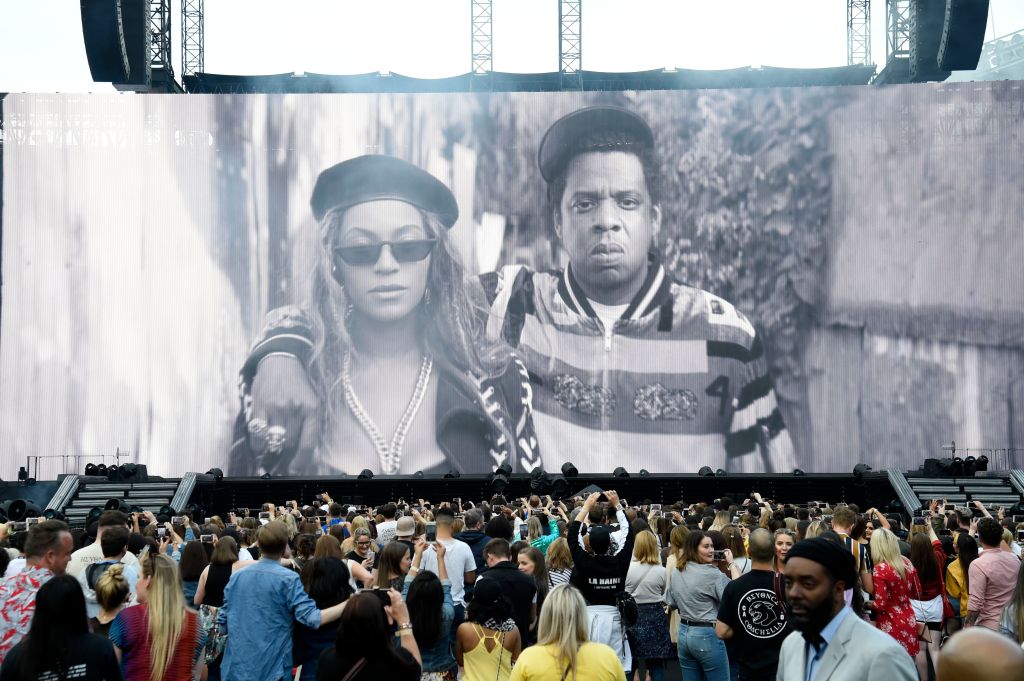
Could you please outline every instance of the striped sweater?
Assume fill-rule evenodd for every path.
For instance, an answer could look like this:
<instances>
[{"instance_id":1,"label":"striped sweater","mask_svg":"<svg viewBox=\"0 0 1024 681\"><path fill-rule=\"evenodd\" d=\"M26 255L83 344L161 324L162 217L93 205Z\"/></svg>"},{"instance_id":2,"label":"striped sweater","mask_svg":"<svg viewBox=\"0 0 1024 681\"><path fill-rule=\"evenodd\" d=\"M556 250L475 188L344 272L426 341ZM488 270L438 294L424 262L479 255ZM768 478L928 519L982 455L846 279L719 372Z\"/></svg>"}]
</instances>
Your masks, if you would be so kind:
<instances>
[{"instance_id":1,"label":"striped sweater","mask_svg":"<svg viewBox=\"0 0 1024 681\"><path fill-rule=\"evenodd\" d=\"M557 470L565 460L573 462L581 471L606 472L620 466L657 472L694 472L703 466L738 472L790 472L795 465L791 442L778 407L761 340L749 320L728 302L708 292L673 282L662 266L654 261L640 290L612 329L606 329L570 270L534 273L521 266L508 266L479 278L491 307L486 330L491 338L503 337L524 360L533 389L534 421L545 468Z\"/></svg>"}]
</instances>

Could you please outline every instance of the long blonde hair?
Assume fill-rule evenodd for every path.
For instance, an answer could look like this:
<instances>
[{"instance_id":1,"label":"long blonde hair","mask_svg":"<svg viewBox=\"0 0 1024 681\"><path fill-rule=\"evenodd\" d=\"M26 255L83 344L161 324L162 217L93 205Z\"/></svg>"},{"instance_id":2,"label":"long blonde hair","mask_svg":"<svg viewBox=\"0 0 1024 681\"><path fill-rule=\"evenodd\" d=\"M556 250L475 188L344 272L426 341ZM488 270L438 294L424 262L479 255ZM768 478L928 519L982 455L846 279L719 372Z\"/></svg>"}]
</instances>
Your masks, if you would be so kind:
<instances>
[{"instance_id":1,"label":"long blonde hair","mask_svg":"<svg viewBox=\"0 0 1024 681\"><path fill-rule=\"evenodd\" d=\"M184 627L186 608L182 584L176 562L166 555L149 553L143 561L142 567L143 577L151 578L146 597L151 668L150 681L160 681L163 677L179 643Z\"/></svg>"},{"instance_id":2,"label":"long blonde hair","mask_svg":"<svg viewBox=\"0 0 1024 681\"><path fill-rule=\"evenodd\" d=\"M658 550L656 537L652 532L646 531L642 531L636 534L634 546L633 557L636 561L642 564L661 565L660 554Z\"/></svg>"},{"instance_id":3,"label":"long blonde hair","mask_svg":"<svg viewBox=\"0 0 1024 681\"><path fill-rule=\"evenodd\" d=\"M550 645L556 648L557 665L560 669L567 665L572 670L572 679L576 678L577 657L581 645L588 641L588 626L586 614L586 604L580 591L568 584L562 584L551 590L544 602L538 625L538 646Z\"/></svg>"},{"instance_id":4,"label":"long blonde hair","mask_svg":"<svg viewBox=\"0 0 1024 681\"><path fill-rule=\"evenodd\" d=\"M872 561L876 564L887 563L897 572L901 579L907 579L907 566L905 560L901 554L897 538L891 531L884 528L880 528L873 531L870 541L870 549Z\"/></svg>"},{"instance_id":5,"label":"long blonde hair","mask_svg":"<svg viewBox=\"0 0 1024 681\"><path fill-rule=\"evenodd\" d=\"M448 231L436 214L420 210L426 236L437 240L428 270L426 294L419 307L422 345L447 376L478 402L495 430L504 435L505 445L514 453L515 441L509 428L487 409L480 387L474 380L501 375L508 367L511 357L508 346L487 340L483 321L489 309L481 287L465 286L465 271L449 239ZM340 234L346 208L335 208L327 212L319 224L320 243L309 280L308 303L305 307L309 312L313 338L313 348L308 369L309 378L320 400L322 433L329 435L334 432L344 406L341 382L343 356L353 346L347 311L350 305L348 294L332 275L332 253Z\"/></svg>"},{"instance_id":6,"label":"long blonde hair","mask_svg":"<svg viewBox=\"0 0 1024 681\"><path fill-rule=\"evenodd\" d=\"M712 523L708 531L720 531L730 524L732 516L728 510L718 510L715 515Z\"/></svg>"}]
</instances>

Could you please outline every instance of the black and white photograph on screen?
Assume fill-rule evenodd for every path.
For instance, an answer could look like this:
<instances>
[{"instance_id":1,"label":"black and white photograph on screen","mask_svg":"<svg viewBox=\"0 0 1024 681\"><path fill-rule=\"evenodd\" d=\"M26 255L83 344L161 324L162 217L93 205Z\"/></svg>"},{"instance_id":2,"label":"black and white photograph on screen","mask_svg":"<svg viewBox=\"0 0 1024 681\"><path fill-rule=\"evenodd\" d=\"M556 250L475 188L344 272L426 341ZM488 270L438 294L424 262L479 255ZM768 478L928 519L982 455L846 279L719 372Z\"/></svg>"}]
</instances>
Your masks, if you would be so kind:
<instances>
[{"instance_id":1,"label":"black and white photograph on screen","mask_svg":"<svg viewBox=\"0 0 1024 681\"><path fill-rule=\"evenodd\" d=\"M558 93L120 96L10 95L4 99L3 306L0 310L0 434L12 452L0 475L35 451L90 453L125 448L157 475L220 467L230 475L484 473L506 463L519 473L571 461L580 471L637 470L690 474L705 466L729 472L847 472L856 464L910 468L943 440L1020 442L1024 435L1024 294L1020 188L1024 99L1011 82L847 88ZM993 469L1021 466L1008 449Z\"/></svg>"}]
</instances>

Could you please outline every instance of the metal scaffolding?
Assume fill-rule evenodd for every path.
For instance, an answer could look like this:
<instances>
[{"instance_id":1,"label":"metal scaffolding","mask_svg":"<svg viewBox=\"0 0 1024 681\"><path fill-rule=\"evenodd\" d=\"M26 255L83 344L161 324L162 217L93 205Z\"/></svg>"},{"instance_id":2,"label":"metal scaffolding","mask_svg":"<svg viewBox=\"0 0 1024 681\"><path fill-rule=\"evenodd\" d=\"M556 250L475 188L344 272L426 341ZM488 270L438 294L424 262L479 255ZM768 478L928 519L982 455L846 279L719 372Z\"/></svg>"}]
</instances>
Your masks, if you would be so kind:
<instances>
[{"instance_id":1,"label":"metal scaffolding","mask_svg":"<svg viewBox=\"0 0 1024 681\"><path fill-rule=\"evenodd\" d=\"M559 69L562 74L575 74L582 70L581 51L581 10L582 0L559 0Z\"/></svg>"},{"instance_id":2,"label":"metal scaffolding","mask_svg":"<svg viewBox=\"0 0 1024 681\"><path fill-rule=\"evenodd\" d=\"M483 74L490 73L493 69L492 38L492 0L471 0L472 23L471 28L471 70L473 74Z\"/></svg>"},{"instance_id":3,"label":"metal scaffolding","mask_svg":"<svg viewBox=\"0 0 1024 681\"><path fill-rule=\"evenodd\" d=\"M911 0L886 0L887 4L886 23L886 59L887 63L895 59L909 59L911 44Z\"/></svg>"},{"instance_id":4,"label":"metal scaffolding","mask_svg":"<svg viewBox=\"0 0 1024 681\"><path fill-rule=\"evenodd\" d=\"M182 29L181 42L182 64L182 77L204 71L204 0L182 0Z\"/></svg>"},{"instance_id":5,"label":"metal scaffolding","mask_svg":"<svg viewBox=\"0 0 1024 681\"><path fill-rule=\"evenodd\" d=\"M847 19L848 65L855 65L861 64L866 65L871 64L870 6L870 0L848 0Z\"/></svg>"},{"instance_id":6,"label":"metal scaffolding","mask_svg":"<svg viewBox=\"0 0 1024 681\"><path fill-rule=\"evenodd\" d=\"M149 51L150 65L154 72L159 69L173 78L173 66L171 60L171 35L170 0L149 0Z\"/></svg>"}]
</instances>

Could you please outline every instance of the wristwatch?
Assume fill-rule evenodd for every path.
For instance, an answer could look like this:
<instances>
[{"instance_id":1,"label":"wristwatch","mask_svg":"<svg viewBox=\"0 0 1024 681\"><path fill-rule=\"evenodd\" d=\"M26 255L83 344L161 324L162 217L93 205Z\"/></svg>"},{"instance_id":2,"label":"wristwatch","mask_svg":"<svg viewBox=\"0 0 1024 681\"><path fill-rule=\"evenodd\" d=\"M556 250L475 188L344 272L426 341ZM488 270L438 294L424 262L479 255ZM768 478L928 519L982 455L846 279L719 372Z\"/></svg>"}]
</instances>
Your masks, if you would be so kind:
<instances>
[{"instance_id":1,"label":"wristwatch","mask_svg":"<svg viewBox=\"0 0 1024 681\"><path fill-rule=\"evenodd\" d=\"M401 636L409 636L413 635L413 626L411 622L407 622L398 625L398 634Z\"/></svg>"}]
</instances>

